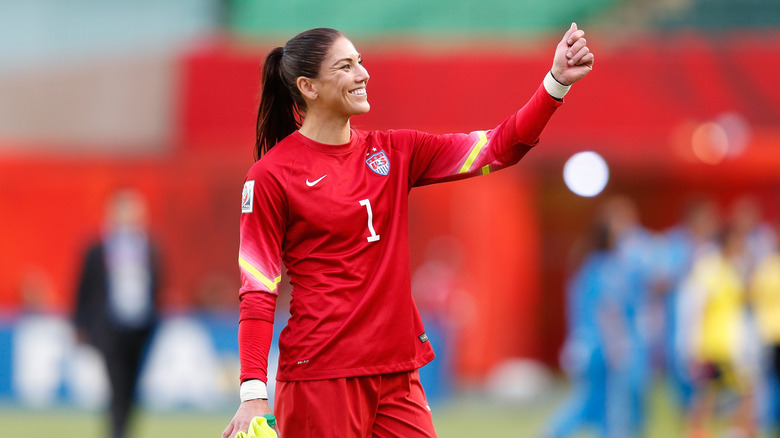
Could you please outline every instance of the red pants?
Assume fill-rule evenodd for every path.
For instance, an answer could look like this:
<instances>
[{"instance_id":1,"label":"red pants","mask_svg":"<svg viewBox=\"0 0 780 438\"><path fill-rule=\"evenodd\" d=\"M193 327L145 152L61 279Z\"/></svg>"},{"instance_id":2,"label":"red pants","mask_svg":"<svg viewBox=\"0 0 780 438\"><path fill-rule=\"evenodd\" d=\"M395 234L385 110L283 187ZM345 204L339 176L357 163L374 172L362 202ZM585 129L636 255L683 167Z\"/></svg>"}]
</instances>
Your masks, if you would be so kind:
<instances>
[{"instance_id":1,"label":"red pants","mask_svg":"<svg viewBox=\"0 0 780 438\"><path fill-rule=\"evenodd\" d=\"M276 387L274 412L278 419L281 438L435 438L436 434L433 425L431 412L416 370L391 374L310 381L278 382Z\"/></svg>"}]
</instances>

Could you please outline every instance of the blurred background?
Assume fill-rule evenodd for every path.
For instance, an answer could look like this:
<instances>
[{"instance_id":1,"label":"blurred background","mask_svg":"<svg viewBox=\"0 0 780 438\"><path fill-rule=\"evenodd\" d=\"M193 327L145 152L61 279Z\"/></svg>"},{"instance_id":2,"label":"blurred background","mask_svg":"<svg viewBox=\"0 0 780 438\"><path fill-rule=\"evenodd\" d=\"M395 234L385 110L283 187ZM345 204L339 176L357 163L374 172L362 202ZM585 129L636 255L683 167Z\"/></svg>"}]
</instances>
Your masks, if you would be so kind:
<instances>
[{"instance_id":1,"label":"blurred background","mask_svg":"<svg viewBox=\"0 0 780 438\"><path fill-rule=\"evenodd\" d=\"M439 134L492 128L527 101L549 69L555 45L573 20L587 32L588 45L597 56L594 71L572 89L535 148L519 165L487 177L412 190L409 200L413 289L438 359L421 370L440 436L542 436L555 425L558 410L578 387L562 353L573 338L572 280L593 251L587 236L617 198L632 212L631 228L645 239L626 250L644 261L614 274L642 268L643 284L629 288L629 324L641 333L648 376L642 390L643 436L685 436L689 401L680 401L669 383L673 320L678 319L675 290L696 264L693 249L682 259L674 258L672 238L694 205L708 204L713 224L728 224L747 210L764 231L756 241L768 244L761 256L776 253L775 233L780 216L780 8L779 0L433 0L425 1L333 0L165 0L0 0L0 353L0 424L5 436L21 436L28 427L55 427L65 436L103 436L108 387L102 361L91 347L78 341L73 319L85 251L103 233L106 201L116 190L132 188L146 199L149 233L159 248L161 323L155 333L139 383L140 415L131 436L162 436L172 429L192 437L219 436L238 405L237 315L239 202L244 177L251 164L261 61L269 50L310 27L334 27L346 33L360 51L370 75L371 112L351 120L360 129L410 128ZM773 427L774 391L771 371L759 372L762 391L753 391L755 419L766 434ZM290 287L281 287L276 332L286 319ZM743 275L746 292L761 261L757 256ZM763 354L754 363L770 370L771 355ZM715 225L705 240L717 247ZM756 313L745 291L746 315Z\"/></svg>"}]
</instances>

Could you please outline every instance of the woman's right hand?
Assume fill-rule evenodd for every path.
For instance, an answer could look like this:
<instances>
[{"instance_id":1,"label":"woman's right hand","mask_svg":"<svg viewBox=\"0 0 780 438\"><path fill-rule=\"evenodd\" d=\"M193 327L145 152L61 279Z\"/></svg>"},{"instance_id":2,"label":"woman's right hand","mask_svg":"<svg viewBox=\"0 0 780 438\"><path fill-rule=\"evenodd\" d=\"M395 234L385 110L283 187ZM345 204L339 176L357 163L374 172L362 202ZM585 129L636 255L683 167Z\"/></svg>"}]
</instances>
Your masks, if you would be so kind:
<instances>
[{"instance_id":1,"label":"woman's right hand","mask_svg":"<svg viewBox=\"0 0 780 438\"><path fill-rule=\"evenodd\" d=\"M267 400L263 399L255 399L242 402L233 418L222 434L222 438L234 438L239 431L247 432L251 421L255 417L273 413Z\"/></svg>"},{"instance_id":2,"label":"woman's right hand","mask_svg":"<svg viewBox=\"0 0 780 438\"><path fill-rule=\"evenodd\" d=\"M572 23L569 29L558 44L555 51L551 72L554 78L563 85L570 85L583 78L586 74L592 70L594 62L594 55L587 46L584 31L577 28L576 23Z\"/></svg>"}]
</instances>

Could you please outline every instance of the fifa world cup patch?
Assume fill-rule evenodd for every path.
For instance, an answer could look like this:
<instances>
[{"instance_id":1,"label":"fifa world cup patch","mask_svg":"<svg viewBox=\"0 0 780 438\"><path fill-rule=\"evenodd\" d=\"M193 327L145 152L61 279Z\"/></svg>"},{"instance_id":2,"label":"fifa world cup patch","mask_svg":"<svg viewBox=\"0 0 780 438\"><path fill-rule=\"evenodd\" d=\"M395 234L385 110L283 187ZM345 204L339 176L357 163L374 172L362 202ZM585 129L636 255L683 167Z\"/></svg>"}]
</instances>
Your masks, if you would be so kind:
<instances>
[{"instance_id":1,"label":"fifa world cup patch","mask_svg":"<svg viewBox=\"0 0 780 438\"><path fill-rule=\"evenodd\" d=\"M384 151L380 151L370 156L366 161L369 168L370 169L377 174L384 176L387 176L389 172L390 166L389 158Z\"/></svg>"},{"instance_id":2,"label":"fifa world cup patch","mask_svg":"<svg viewBox=\"0 0 780 438\"><path fill-rule=\"evenodd\" d=\"M243 188L241 209L242 213L252 213L253 209L253 195L255 180L249 180L251 181L246 181Z\"/></svg>"},{"instance_id":3,"label":"fifa world cup patch","mask_svg":"<svg viewBox=\"0 0 780 438\"><path fill-rule=\"evenodd\" d=\"M423 343L428 342L429 339L426 333L424 333L418 336L418 337L422 344Z\"/></svg>"}]
</instances>

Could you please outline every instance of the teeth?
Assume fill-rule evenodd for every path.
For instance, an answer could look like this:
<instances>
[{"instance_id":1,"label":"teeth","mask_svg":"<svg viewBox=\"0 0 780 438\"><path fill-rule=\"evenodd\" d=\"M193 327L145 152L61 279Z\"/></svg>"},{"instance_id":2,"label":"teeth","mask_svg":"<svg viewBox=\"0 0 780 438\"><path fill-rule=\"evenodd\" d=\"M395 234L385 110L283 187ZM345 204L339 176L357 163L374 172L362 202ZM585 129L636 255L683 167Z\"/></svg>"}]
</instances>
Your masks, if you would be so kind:
<instances>
[{"instance_id":1,"label":"teeth","mask_svg":"<svg viewBox=\"0 0 780 438\"><path fill-rule=\"evenodd\" d=\"M362 96L366 95L366 89L364 88L360 88L349 92L353 95L358 95Z\"/></svg>"}]
</instances>

